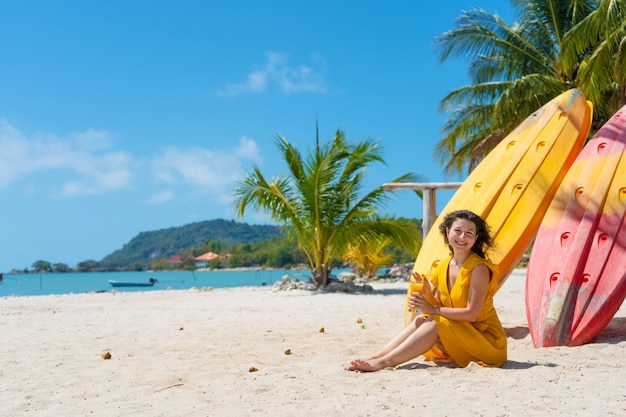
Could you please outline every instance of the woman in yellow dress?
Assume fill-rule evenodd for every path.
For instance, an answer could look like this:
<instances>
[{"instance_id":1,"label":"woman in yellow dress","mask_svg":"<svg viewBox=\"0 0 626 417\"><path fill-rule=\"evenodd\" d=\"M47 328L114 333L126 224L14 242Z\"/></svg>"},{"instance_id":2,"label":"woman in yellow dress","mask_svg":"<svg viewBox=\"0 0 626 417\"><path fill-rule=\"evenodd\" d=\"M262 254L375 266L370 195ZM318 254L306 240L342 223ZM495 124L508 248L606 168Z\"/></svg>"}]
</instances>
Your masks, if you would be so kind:
<instances>
[{"instance_id":1,"label":"woman in yellow dress","mask_svg":"<svg viewBox=\"0 0 626 417\"><path fill-rule=\"evenodd\" d=\"M413 293L409 301L409 307L423 312L378 352L369 358L353 360L345 370L376 371L401 364L422 355L432 359L450 359L463 368L472 360L484 366L501 366L507 361L507 344L506 335L493 305L493 297L497 288L498 274L497 267L487 260L485 253L493 244L486 222L472 211L460 210L447 214L439 229L451 252L450 256L440 262L430 284L426 280L423 293Z\"/></svg>"}]
</instances>

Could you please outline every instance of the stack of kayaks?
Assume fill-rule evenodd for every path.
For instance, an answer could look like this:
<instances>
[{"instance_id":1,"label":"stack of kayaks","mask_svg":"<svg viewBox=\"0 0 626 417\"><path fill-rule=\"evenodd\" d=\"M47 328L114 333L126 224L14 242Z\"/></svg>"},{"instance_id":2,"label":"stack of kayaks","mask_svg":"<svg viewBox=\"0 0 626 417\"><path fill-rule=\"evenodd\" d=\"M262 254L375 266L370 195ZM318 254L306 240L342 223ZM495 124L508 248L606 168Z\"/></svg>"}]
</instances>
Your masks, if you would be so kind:
<instances>
[{"instance_id":1,"label":"stack of kayaks","mask_svg":"<svg viewBox=\"0 0 626 417\"><path fill-rule=\"evenodd\" d=\"M544 347L561 345L574 346L589 342L606 326L619 308L626 294L626 105L608 121L586 145L569 170L553 200L541 224L534 243L527 274L526 289L526 308L530 334L536 347Z\"/></svg>"},{"instance_id":2,"label":"stack of kayaks","mask_svg":"<svg viewBox=\"0 0 626 417\"><path fill-rule=\"evenodd\" d=\"M493 149L466 179L445 207L424 240L412 270L426 276L432 275L438 263L448 255L449 251L445 245L438 229L442 219L449 212L461 209L471 210L485 218L492 230L497 250L491 254L491 260L499 266L501 276L497 277L500 287L519 261L530 244L563 178L581 150L590 129L592 109L580 90L572 89L558 96L531 115ZM409 314L405 305L405 323L408 324Z\"/></svg>"}]
</instances>

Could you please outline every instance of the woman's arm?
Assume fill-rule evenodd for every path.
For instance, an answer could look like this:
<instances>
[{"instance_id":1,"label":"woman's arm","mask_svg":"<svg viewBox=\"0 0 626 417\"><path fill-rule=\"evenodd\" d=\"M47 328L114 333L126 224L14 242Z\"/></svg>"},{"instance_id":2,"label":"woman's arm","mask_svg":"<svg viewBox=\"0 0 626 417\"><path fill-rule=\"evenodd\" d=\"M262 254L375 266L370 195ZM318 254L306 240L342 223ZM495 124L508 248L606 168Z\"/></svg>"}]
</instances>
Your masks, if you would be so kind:
<instances>
[{"instance_id":1,"label":"woman's arm","mask_svg":"<svg viewBox=\"0 0 626 417\"><path fill-rule=\"evenodd\" d=\"M472 270L471 275L468 295L468 299L466 307L460 308L442 307L431 304L425 297L418 293L413 296L415 307L424 313L440 315L453 320L474 322L477 319L481 311L486 298L490 277L490 272L488 267L483 264L479 264Z\"/></svg>"}]
</instances>

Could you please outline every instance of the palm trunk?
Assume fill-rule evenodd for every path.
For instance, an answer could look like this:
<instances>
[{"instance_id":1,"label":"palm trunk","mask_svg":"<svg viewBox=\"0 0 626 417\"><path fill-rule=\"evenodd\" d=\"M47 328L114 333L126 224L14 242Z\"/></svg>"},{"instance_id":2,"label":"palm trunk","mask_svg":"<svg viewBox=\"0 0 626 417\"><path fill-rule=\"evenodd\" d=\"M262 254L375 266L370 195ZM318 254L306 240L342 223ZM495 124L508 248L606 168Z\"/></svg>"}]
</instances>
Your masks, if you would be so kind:
<instances>
[{"instance_id":1,"label":"palm trunk","mask_svg":"<svg viewBox=\"0 0 626 417\"><path fill-rule=\"evenodd\" d=\"M328 284L329 278L329 271L326 265L321 266L323 267L317 267L312 270L313 277L316 284L321 287L321 286L325 286Z\"/></svg>"}]
</instances>

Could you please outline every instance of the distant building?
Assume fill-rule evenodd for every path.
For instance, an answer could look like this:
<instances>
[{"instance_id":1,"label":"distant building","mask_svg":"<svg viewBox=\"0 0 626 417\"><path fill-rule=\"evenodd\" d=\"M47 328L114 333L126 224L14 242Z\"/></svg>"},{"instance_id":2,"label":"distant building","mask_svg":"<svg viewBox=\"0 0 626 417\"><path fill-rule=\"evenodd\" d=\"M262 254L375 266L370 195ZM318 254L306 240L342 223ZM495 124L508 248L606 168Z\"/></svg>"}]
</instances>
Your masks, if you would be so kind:
<instances>
[{"instance_id":1,"label":"distant building","mask_svg":"<svg viewBox=\"0 0 626 417\"><path fill-rule=\"evenodd\" d=\"M167 262L167 266L170 267L175 267L182 263L182 257L179 255L171 255L168 260Z\"/></svg>"},{"instance_id":2,"label":"distant building","mask_svg":"<svg viewBox=\"0 0 626 417\"><path fill-rule=\"evenodd\" d=\"M219 255L215 253L210 251L210 252L205 253L197 257L195 257L195 264L197 268L207 268L209 262L219 258L220 257Z\"/></svg>"}]
</instances>

